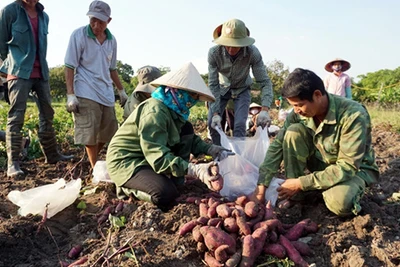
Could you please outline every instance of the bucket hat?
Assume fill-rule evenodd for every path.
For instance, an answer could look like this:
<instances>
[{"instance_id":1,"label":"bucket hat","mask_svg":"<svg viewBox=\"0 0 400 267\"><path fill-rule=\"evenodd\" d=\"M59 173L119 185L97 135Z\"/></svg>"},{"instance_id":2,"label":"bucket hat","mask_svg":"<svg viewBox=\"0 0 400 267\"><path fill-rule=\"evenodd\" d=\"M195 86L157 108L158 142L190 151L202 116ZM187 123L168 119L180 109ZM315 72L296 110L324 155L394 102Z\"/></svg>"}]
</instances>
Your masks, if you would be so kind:
<instances>
[{"instance_id":1,"label":"bucket hat","mask_svg":"<svg viewBox=\"0 0 400 267\"><path fill-rule=\"evenodd\" d=\"M154 91L155 87L149 84L149 83L162 76L161 72L157 67L151 66L144 66L139 69L137 73L138 83L137 87L135 88L134 92L142 92L151 94Z\"/></svg>"},{"instance_id":2,"label":"bucket hat","mask_svg":"<svg viewBox=\"0 0 400 267\"><path fill-rule=\"evenodd\" d=\"M254 44L255 38L249 37L250 33L249 29L246 27L244 22L238 19L232 19L218 26L214 31L213 35L214 39L213 42L220 45L232 47L245 47Z\"/></svg>"},{"instance_id":3,"label":"bucket hat","mask_svg":"<svg viewBox=\"0 0 400 267\"><path fill-rule=\"evenodd\" d=\"M102 1L98 1L96 0L91 3L89 7L89 11L87 12L87 16L92 17L94 17L102 21L107 22L110 18L111 14L111 10L109 5L106 3Z\"/></svg>"},{"instance_id":4,"label":"bucket hat","mask_svg":"<svg viewBox=\"0 0 400 267\"><path fill-rule=\"evenodd\" d=\"M325 66L325 70L329 72L333 72L332 65L335 62L341 62L342 66L342 67L341 71L344 72L351 68L351 64L349 62L343 59L339 58L335 58L335 59L328 62Z\"/></svg>"},{"instance_id":5,"label":"bucket hat","mask_svg":"<svg viewBox=\"0 0 400 267\"><path fill-rule=\"evenodd\" d=\"M155 80L150 83L152 85L156 87L162 85L184 90L190 92L194 93L199 94L199 99L203 101L215 101L215 98L205 83L198 71L191 62L187 63L178 70L169 72Z\"/></svg>"}]
</instances>

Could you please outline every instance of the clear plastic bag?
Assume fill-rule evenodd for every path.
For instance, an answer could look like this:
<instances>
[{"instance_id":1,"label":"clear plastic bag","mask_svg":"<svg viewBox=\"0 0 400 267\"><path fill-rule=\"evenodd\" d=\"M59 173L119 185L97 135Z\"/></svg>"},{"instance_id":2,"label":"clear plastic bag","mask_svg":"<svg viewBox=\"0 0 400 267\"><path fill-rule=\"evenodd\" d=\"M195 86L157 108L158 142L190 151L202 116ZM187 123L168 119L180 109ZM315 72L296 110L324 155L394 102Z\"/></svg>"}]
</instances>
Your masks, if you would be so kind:
<instances>
[{"instance_id":1,"label":"clear plastic bag","mask_svg":"<svg viewBox=\"0 0 400 267\"><path fill-rule=\"evenodd\" d=\"M108 182L113 183L113 181L111 180L106 167L106 161L97 161L93 169L93 175L92 184L97 184L101 181L104 182Z\"/></svg>"},{"instance_id":2,"label":"clear plastic bag","mask_svg":"<svg viewBox=\"0 0 400 267\"><path fill-rule=\"evenodd\" d=\"M221 144L223 147L231 149L235 153L240 155L258 167L260 166L264 159L267 151L270 144L270 141L268 136L268 132L267 128L262 129L262 126L257 127L255 135L252 137L246 137L242 138L236 137L228 137L221 129L217 129L217 131L221 137Z\"/></svg>"},{"instance_id":3,"label":"clear plastic bag","mask_svg":"<svg viewBox=\"0 0 400 267\"><path fill-rule=\"evenodd\" d=\"M266 202L271 201L271 205L274 207L275 207L278 196L277 188L284 182L284 179L274 177L271 181L267 189L265 194L265 198Z\"/></svg>"},{"instance_id":4,"label":"clear plastic bag","mask_svg":"<svg viewBox=\"0 0 400 267\"><path fill-rule=\"evenodd\" d=\"M24 191L20 191L16 190L12 191L8 194L8 198L11 202L20 207L18 214L22 216L25 216L29 214L39 215L43 215L46 205L48 204L47 218L50 218L70 205L78 198L81 187L81 179L72 180L67 183L64 179L60 179L55 183L41 186Z\"/></svg>"}]
</instances>

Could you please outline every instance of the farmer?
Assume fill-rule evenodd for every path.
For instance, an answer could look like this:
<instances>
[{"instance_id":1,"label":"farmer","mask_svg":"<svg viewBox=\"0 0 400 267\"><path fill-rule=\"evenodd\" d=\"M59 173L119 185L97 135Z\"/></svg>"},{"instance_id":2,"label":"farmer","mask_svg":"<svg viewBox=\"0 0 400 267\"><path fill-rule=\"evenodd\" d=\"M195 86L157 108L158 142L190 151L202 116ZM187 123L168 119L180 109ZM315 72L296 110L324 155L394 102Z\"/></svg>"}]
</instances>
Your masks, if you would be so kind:
<instances>
[{"instance_id":1,"label":"farmer","mask_svg":"<svg viewBox=\"0 0 400 267\"><path fill-rule=\"evenodd\" d=\"M185 175L195 176L207 185L211 190L218 191L222 188L223 181L214 162L203 164L194 164L188 162L191 153L196 156L200 154L209 154L215 159L222 160L232 153L222 147L206 143L198 136L194 132L193 126L188 121L190 110L199 100L206 101L214 101L212 94L205 84L197 69L189 62L177 71L168 73L150 83L156 88L149 99L141 103L133 112L119 129L109 144L106 158L107 166L110 177L116 184L119 197L123 193L128 196L132 194L138 199L152 203L162 208L168 208L180 194L176 186L183 183Z\"/></svg>"},{"instance_id":2,"label":"farmer","mask_svg":"<svg viewBox=\"0 0 400 267\"><path fill-rule=\"evenodd\" d=\"M249 114L248 112L249 119L247 132L247 136L254 136L255 133L257 128L257 124L256 122L258 114L262 111L262 106L254 102L250 104L249 109Z\"/></svg>"},{"instance_id":3,"label":"farmer","mask_svg":"<svg viewBox=\"0 0 400 267\"><path fill-rule=\"evenodd\" d=\"M142 102L150 97L155 88L151 85L149 83L158 78L162 75L160 70L153 66L144 66L138 70L137 76L138 80L138 84L134 91L128 99L124 106L124 110L123 117L125 121L136 107Z\"/></svg>"},{"instance_id":4,"label":"farmer","mask_svg":"<svg viewBox=\"0 0 400 267\"><path fill-rule=\"evenodd\" d=\"M214 127L221 127L222 115L229 100L233 98L234 104L234 128L233 135L236 137L245 137L246 133L246 123L249 107L251 100L250 88L253 82L252 78L249 74L251 68L256 82L260 85L261 89L262 109L257 120L257 125L264 127L269 124L271 120L268 112L271 104L273 95L272 84L266 72L266 69L259 51L253 44L255 40L249 36L249 31L242 20L232 19L219 26L214 30L214 41L217 45L210 48L208 54L209 84L210 89L216 99L214 103L211 103L208 115L208 124L213 143L219 145L220 143L220 136Z\"/></svg>"},{"instance_id":5,"label":"farmer","mask_svg":"<svg viewBox=\"0 0 400 267\"><path fill-rule=\"evenodd\" d=\"M90 5L87 14L90 19L89 25L78 28L71 35L65 58L65 73L67 89L67 111L72 112L74 119L74 140L75 144L84 144L87 152L90 163L93 168L98 158L99 153L105 144L110 141L118 128L118 124L114 106L115 100L113 82L118 89L122 107L128 98L122 85L116 69L117 47L117 43L115 38L107 28L108 25L111 20L111 9L107 3L100 1L93 1Z\"/></svg>"},{"instance_id":6,"label":"farmer","mask_svg":"<svg viewBox=\"0 0 400 267\"><path fill-rule=\"evenodd\" d=\"M49 18L45 12L42 4L38 3L38 0L17 0L3 8L0 12L0 57L4 61L0 68L0 72L7 74L8 89L9 89L8 95L10 103L10 108L8 114L6 133L6 142L8 162L7 167L7 175L12 178L18 179L22 179L26 176L20 168L19 159L23 140L21 131L23 126L28 97L31 90L36 93L39 100L37 104L39 111L39 128L38 133L39 141L46 159L46 163L54 164L61 160L66 160L72 158L72 156L64 156L58 152L55 132L53 125L54 110L51 106L51 102L49 82L49 71L46 59L47 45L47 38Z\"/></svg>"},{"instance_id":7,"label":"farmer","mask_svg":"<svg viewBox=\"0 0 400 267\"><path fill-rule=\"evenodd\" d=\"M348 70L351 66L349 62L340 58L336 58L325 65L325 71L331 72L324 78L324 84L327 91L329 93L352 99L351 84L351 79L347 74L343 73Z\"/></svg>"},{"instance_id":8,"label":"farmer","mask_svg":"<svg viewBox=\"0 0 400 267\"><path fill-rule=\"evenodd\" d=\"M279 204L283 207L290 207L297 201L302 200L309 192L321 193L328 209L337 215L342 216L360 213L360 201L366 187L376 182L379 177L379 173L371 143L371 123L369 115L364 106L354 101L345 98L330 94L325 91L323 81L314 73L308 70L297 68L287 78L281 90L282 95L294 109L287 117L283 127L269 148L264 161L260 167L258 186L250 198L264 201L266 188L278 171L282 160L284 164L286 179L278 189L279 196L283 201ZM308 168L309 174L303 172Z\"/></svg>"}]
</instances>

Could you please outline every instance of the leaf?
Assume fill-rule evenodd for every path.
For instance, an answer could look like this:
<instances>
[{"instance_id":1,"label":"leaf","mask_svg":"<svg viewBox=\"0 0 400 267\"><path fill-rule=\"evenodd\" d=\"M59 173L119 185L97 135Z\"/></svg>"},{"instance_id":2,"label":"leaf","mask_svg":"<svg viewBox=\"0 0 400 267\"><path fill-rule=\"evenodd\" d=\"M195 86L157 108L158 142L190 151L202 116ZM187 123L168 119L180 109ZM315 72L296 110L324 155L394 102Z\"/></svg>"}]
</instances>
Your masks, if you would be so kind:
<instances>
[{"instance_id":1,"label":"leaf","mask_svg":"<svg viewBox=\"0 0 400 267\"><path fill-rule=\"evenodd\" d=\"M110 213L109 215L109 220L111 225L114 229L118 230L122 227L125 227L125 223L124 221L126 220L124 216L120 216L124 218L123 219L119 218L119 217L111 215Z\"/></svg>"},{"instance_id":2,"label":"leaf","mask_svg":"<svg viewBox=\"0 0 400 267\"><path fill-rule=\"evenodd\" d=\"M77 208L81 210L85 210L87 207L86 203L82 200L78 203Z\"/></svg>"},{"instance_id":3,"label":"leaf","mask_svg":"<svg viewBox=\"0 0 400 267\"><path fill-rule=\"evenodd\" d=\"M98 187L97 185L96 187L95 187L91 189L82 189L83 193L83 195L88 195L95 194Z\"/></svg>"}]
</instances>

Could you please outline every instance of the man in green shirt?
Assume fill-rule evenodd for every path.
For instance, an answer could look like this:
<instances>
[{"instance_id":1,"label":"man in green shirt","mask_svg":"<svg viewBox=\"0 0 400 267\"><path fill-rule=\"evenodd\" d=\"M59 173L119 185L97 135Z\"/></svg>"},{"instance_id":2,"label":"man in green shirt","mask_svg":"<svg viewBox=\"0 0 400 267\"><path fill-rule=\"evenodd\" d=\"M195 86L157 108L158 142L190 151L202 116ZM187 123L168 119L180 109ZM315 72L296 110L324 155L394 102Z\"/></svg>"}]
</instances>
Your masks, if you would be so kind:
<instances>
[{"instance_id":1,"label":"man in green shirt","mask_svg":"<svg viewBox=\"0 0 400 267\"><path fill-rule=\"evenodd\" d=\"M281 91L283 97L293 106L293 110L286 119L283 127L269 148L264 161L260 168L258 186L250 198L265 202L265 191L283 160L284 164L286 179L277 190L285 206L289 207L297 200L301 200L310 191L319 190L322 194L327 208L338 216L345 216L359 213L361 209L360 200L364 193L365 187L377 181L379 177L379 171L375 161L375 156L371 144L371 124L369 115L365 107L357 102L327 93L322 80L317 75L311 71L298 68L291 73L285 82ZM305 173L306 168L309 172Z\"/></svg>"}]
</instances>

